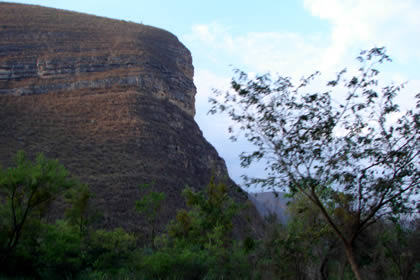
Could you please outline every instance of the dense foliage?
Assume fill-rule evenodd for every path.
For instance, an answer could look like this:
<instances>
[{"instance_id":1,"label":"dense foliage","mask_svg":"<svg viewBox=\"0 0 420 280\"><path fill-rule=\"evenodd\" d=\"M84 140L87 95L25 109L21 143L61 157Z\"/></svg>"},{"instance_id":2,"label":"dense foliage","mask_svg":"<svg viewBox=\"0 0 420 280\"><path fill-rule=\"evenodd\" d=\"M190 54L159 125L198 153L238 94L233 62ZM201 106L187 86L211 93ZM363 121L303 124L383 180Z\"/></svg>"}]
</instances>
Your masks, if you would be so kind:
<instances>
[{"instance_id":1,"label":"dense foliage","mask_svg":"<svg viewBox=\"0 0 420 280\"><path fill-rule=\"evenodd\" d=\"M88 206L90 194L87 186L79 183L71 178L67 170L55 160L46 159L43 155L38 155L35 162L30 161L21 150L16 157L16 166L5 170L0 170L0 249L1 255L0 274L11 276L27 276L31 278L54 279L65 279L84 274L114 271L118 271L131 255L135 247L135 238L121 229L117 229L113 231L95 230L89 226L91 219L94 215ZM51 223L47 222L51 204L62 197L71 204L65 214L65 218Z\"/></svg>"},{"instance_id":2,"label":"dense foliage","mask_svg":"<svg viewBox=\"0 0 420 280\"><path fill-rule=\"evenodd\" d=\"M325 224L321 211L301 194L294 197L289 204L289 221L287 225L277 224L275 217L267 220L264 237L255 240L250 237L240 240L233 235L234 218L245 206L239 205L230 198L227 185L210 181L205 192L197 192L187 187L183 192L188 209L181 209L165 231L159 234L151 242L149 233L140 236L127 233L122 229L106 230L93 228L92 223L97 215L89 206L90 193L88 187L72 179L67 171L57 162L38 155L36 162L29 161L23 153L19 151L16 161L16 167L1 171L0 176L2 201L0 211L1 230L0 235L2 258L0 265L0 279L309 279L353 279L344 251L332 229ZM369 279L418 279L420 275L419 245L420 241L420 220L381 219L358 239L356 254L363 275L369 275ZM164 194L153 190L145 184L142 188L146 191L136 204L138 210L148 218L152 224L159 215L160 206L164 201ZM63 219L47 223L48 206L61 195L68 206ZM15 224L20 226L19 239L10 246L16 235ZM23 220L21 209L30 209ZM147 210L143 205L152 205Z\"/></svg>"}]
</instances>

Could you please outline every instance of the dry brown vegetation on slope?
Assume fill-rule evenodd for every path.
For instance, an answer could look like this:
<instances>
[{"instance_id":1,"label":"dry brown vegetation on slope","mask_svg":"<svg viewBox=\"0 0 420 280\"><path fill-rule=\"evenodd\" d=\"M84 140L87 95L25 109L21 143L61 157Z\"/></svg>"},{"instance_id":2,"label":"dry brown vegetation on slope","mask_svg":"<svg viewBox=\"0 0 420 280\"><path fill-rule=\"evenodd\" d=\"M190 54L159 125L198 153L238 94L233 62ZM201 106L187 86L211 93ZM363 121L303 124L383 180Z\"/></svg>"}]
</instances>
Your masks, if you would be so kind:
<instances>
[{"instance_id":1,"label":"dry brown vegetation on slope","mask_svg":"<svg viewBox=\"0 0 420 280\"><path fill-rule=\"evenodd\" d=\"M42 151L48 158L58 158L71 172L93 187L95 205L103 214L102 224L109 227L120 226L130 229L141 229L142 223L134 210L134 201L140 197L138 184L154 182L159 190L168 194L168 199L162 212L160 224L164 226L175 213L175 209L183 205L181 190L187 185L198 188L206 186L213 172L220 178L229 178L224 162L207 142L193 119L195 87L193 83L193 68L189 51L170 33L153 27L70 12L34 6L0 3L0 126L0 162L7 167L17 150L24 149L30 156ZM244 201L246 196L232 191L238 199Z\"/></svg>"}]
</instances>

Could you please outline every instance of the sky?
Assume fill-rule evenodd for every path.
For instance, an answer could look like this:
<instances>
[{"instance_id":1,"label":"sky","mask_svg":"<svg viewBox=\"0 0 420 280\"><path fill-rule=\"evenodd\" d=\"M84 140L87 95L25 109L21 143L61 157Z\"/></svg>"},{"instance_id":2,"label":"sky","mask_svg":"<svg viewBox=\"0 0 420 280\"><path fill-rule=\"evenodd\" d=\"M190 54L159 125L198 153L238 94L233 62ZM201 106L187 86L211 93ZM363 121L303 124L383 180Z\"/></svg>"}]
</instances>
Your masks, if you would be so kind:
<instances>
[{"instance_id":1,"label":"sky","mask_svg":"<svg viewBox=\"0 0 420 280\"><path fill-rule=\"evenodd\" d=\"M317 71L321 72L323 81L331 80L335 74L345 67L356 67L355 58L361 50L385 46L393 62L381 67L380 79L388 83L397 83L408 82L398 99L404 109L412 107L415 93L420 92L420 0L262 0L256 1L240 0L221 1L153 0L121 0L117 1L95 0L36 0L16 1L0 1L33 4L75 11L151 25L170 31L191 51L195 70L194 82L197 88L195 118L206 138L226 161L230 175L236 182L241 183L240 175L257 176L263 172L263 166L259 165L246 169L240 168L239 153L253 148L243 141L230 143L227 129L231 121L224 115L208 115L209 105L208 98L214 95L212 89L227 90L235 67L250 73L262 73L269 72L291 77L296 81L303 76Z\"/></svg>"}]
</instances>

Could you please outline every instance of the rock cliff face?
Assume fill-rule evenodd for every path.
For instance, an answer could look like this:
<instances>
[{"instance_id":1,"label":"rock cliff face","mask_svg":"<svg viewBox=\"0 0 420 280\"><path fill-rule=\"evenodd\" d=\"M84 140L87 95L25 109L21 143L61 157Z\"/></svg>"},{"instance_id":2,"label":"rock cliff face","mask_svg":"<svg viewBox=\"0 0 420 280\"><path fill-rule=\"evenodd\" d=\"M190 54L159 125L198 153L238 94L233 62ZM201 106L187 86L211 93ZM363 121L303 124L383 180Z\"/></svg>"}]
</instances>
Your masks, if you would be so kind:
<instances>
[{"instance_id":1,"label":"rock cliff face","mask_svg":"<svg viewBox=\"0 0 420 280\"><path fill-rule=\"evenodd\" d=\"M121 226L135 230L142 226L142 219L133 211L135 201L141 197L138 188L138 184L154 182L157 190L166 192L167 196L160 222L164 224L175 215L175 209L183 206L181 191L186 185L199 189L204 188L209 181L211 174L229 179L224 161L204 138L193 118L195 113L194 104L195 87L193 83L193 66L190 52L170 33L153 27L42 7L4 3L0 4L0 162L4 167L10 165L17 150L22 149L31 155L42 152L48 157L57 158L73 173L89 184L95 196L93 202L103 215L102 225L109 227ZM240 201L246 201L246 195L239 192L237 187L232 187L232 194ZM248 214L255 215L255 210L250 209Z\"/></svg>"}]
</instances>

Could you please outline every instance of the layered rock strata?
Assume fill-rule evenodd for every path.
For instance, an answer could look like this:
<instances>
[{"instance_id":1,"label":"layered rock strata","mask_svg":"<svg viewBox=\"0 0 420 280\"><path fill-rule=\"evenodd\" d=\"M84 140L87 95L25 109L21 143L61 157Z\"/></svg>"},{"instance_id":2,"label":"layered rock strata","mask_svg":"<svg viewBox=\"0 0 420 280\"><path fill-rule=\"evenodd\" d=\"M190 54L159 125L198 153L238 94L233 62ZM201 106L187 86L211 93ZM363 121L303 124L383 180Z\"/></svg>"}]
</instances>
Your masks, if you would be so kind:
<instances>
[{"instance_id":1,"label":"layered rock strata","mask_svg":"<svg viewBox=\"0 0 420 280\"><path fill-rule=\"evenodd\" d=\"M167 198L159 222L164 226L175 214L177 209L184 206L181 191L186 185L203 190L213 174L230 182L224 161L204 138L193 118L195 113L194 98L196 91L193 81L193 70L191 54L178 40L175 36L163 30L144 25L36 6L0 3L0 163L4 166L9 166L16 151L22 149L31 155L42 152L49 158L57 158L74 174L90 185L94 195L93 204L102 214L101 226L110 227L121 226L130 230L140 230L144 223L134 210L135 201L142 196L137 185L153 182L157 190L166 192ZM238 200L244 202L247 197L232 186L231 194ZM251 209L248 214L256 216L256 211Z\"/></svg>"}]
</instances>

